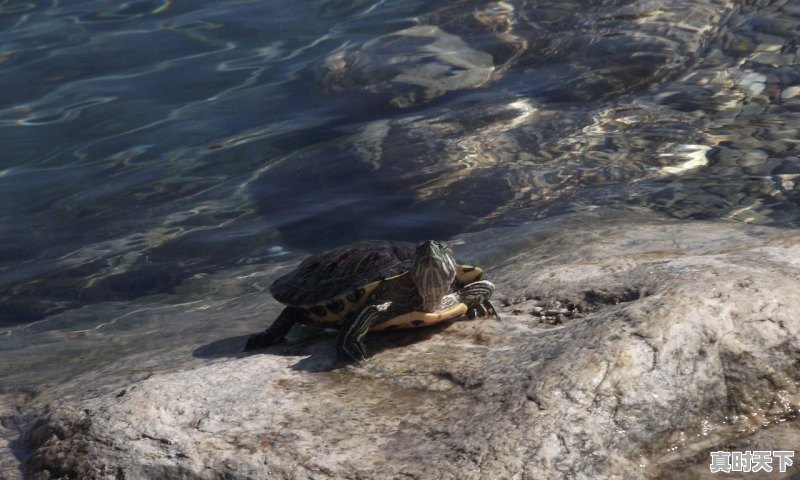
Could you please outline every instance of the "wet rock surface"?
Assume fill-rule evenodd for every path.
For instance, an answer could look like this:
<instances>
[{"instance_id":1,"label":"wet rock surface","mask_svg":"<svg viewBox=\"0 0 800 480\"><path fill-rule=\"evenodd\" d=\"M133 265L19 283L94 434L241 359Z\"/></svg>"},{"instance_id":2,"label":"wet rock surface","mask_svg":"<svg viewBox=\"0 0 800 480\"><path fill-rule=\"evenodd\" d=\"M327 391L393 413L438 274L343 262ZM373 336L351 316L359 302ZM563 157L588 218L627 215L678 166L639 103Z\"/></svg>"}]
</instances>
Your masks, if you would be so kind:
<instances>
[{"instance_id":1,"label":"wet rock surface","mask_svg":"<svg viewBox=\"0 0 800 480\"><path fill-rule=\"evenodd\" d=\"M749 438L765 450L796 450L800 442L796 428L770 437L770 432L794 424L800 401L800 321L796 314L800 301L800 234L791 230L723 222L689 222L648 218L621 221L584 215L547 220L534 225L472 235L455 247L458 254L487 266L488 275L496 284L501 319L464 320L433 328L367 336L371 355L365 368L334 368L334 336L322 333L248 355L238 353L244 338L233 338L198 347L195 356L212 357L205 366L151 376L112 390L96 387L61 398L45 391L15 420L29 430L21 437L31 478L532 478L656 478L675 472L701 472L711 449L748 449Z\"/></svg>"}]
</instances>

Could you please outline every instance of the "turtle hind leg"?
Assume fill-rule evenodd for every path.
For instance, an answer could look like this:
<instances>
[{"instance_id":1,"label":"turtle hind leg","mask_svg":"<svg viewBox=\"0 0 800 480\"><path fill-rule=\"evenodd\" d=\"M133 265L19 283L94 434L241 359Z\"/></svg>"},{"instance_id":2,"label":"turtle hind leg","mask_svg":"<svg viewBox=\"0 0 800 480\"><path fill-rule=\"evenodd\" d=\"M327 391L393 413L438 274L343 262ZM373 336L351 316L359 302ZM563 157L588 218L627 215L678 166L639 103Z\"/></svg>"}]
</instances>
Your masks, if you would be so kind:
<instances>
[{"instance_id":1,"label":"turtle hind leg","mask_svg":"<svg viewBox=\"0 0 800 480\"><path fill-rule=\"evenodd\" d=\"M357 314L343 324L338 333L336 345L338 362L355 362L360 365L363 365L366 355L366 348L363 342L364 337L371 327L391 315L385 309L381 310L376 305L371 305L364 308Z\"/></svg>"},{"instance_id":2,"label":"turtle hind leg","mask_svg":"<svg viewBox=\"0 0 800 480\"><path fill-rule=\"evenodd\" d=\"M294 325L300 321L307 318L300 308L286 307L279 315L273 323L263 332L251 335L248 339L243 351L247 352L276 344L282 341Z\"/></svg>"},{"instance_id":3,"label":"turtle hind leg","mask_svg":"<svg viewBox=\"0 0 800 480\"><path fill-rule=\"evenodd\" d=\"M485 280L471 283L465 286L458 291L458 295L463 303L467 305L468 309L468 313L471 318L475 318L480 313L484 316L494 315L497 320L501 319L490 299L494 291L494 284Z\"/></svg>"}]
</instances>

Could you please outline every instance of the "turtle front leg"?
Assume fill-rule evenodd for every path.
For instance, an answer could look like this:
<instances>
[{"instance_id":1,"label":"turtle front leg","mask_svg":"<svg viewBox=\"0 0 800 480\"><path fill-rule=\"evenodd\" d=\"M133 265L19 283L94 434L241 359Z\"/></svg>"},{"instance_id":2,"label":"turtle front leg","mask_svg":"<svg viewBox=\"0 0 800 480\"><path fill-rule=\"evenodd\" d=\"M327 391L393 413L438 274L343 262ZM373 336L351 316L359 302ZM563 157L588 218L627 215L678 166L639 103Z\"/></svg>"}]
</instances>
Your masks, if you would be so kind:
<instances>
[{"instance_id":1,"label":"turtle front leg","mask_svg":"<svg viewBox=\"0 0 800 480\"><path fill-rule=\"evenodd\" d=\"M465 286L458 291L458 295L463 303L467 304L469 316L474 319L480 313L484 316L494 315L497 320L500 320L499 315L490 300L494 290L494 284L489 281L484 280L471 283Z\"/></svg>"},{"instance_id":2,"label":"turtle front leg","mask_svg":"<svg viewBox=\"0 0 800 480\"><path fill-rule=\"evenodd\" d=\"M337 352L337 361L342 362L355 362L361 365L365 361L366 353L366 348L363 342L363 338L372 326L391 316L387 311L388 305L371 305L362 309L359 313L343 323L339 331L336 344Z\"/></svg>"},{"instance_id":3,"label":"turtle front leg","mask_svg":"<svg viewBox=\"0 0 800 480\"><path fill-rule=\"evenodd\" d=\"M263 332L257 334L251 335L248 339L243 351L247 352L276 344L282 341L294 325L299 322L307 319L304 313L300 309L291 307L285 307L270 327Z\"/></svg>"}]
</instances>

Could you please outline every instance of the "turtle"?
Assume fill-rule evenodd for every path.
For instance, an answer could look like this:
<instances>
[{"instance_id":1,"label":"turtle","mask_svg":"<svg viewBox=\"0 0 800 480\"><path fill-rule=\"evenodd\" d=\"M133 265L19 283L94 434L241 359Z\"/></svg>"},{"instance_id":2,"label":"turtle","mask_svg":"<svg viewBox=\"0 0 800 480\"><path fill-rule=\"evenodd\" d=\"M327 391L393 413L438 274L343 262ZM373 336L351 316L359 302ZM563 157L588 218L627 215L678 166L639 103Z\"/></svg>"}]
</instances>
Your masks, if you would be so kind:
<instances>
[{"instance_id":1,"label":"turtle","mask_svg":"<svg viewBox=\"0 0 800 480\"><path fill-rule=\"evenodd\" d=\"M336 344L338 361L363 363L366 353L363 339L367 332L426 326L468 314L473 318L479 314L500 318L490 300L494 289L492 282L483 280L480 267L456 262L449 247L441 242L430 240L418 243L378 240L363 240L307 258L294 270L274 281L269 289L273 297L286 306L269 328L262 332L250 336L243 351L249 351L280 343L295 324L316 324L339 329Z\"/></svg>"}]
</instances>

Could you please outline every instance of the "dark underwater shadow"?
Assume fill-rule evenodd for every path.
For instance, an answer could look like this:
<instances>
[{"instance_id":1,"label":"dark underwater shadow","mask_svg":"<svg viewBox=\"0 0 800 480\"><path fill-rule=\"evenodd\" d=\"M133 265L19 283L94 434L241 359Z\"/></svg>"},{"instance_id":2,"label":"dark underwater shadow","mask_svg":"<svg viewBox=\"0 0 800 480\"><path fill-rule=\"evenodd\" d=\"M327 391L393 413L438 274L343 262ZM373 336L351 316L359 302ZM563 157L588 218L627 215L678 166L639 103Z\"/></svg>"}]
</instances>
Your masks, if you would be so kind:
<instances>
[{"instance_id":1,"label":"dark underwater shadow","mask_svg":"<svg viewBox=\"0 0 800 480\"><path fill-rule=\"evenodd\" d=\"M367 168L363 160L337 142L322 143L266 171L249 184L249 191L259 216L266 219L280 231L282 246L292 249L319 251L363 239L373 238L412 241L424 239L446 239L469 230L470 226L513 198L503 177L485 172L452 180L447 188L431 199L419 199L418 190L440 176L450 174L446 166L432 165L435 173L425 173L413 161L401 162L402 158L415 158L426 152L409 151L407 143L398 139L398 160L392 168Z\"/></svg>"},{"instance_id":2,"label":"dark underwater shadow","mask_svg":"<svg viewBox=\"0 0 800 480\"><path fill-rule=\"evenodd\" d=\"M197 358L213 359L222 358L241 358L254 355L304 356L292 366L292 370L317 373L335 370L348 366L348 364L337 362L335 345L336 331L323 331L298 338L290 333L289 338L280 344L265 348L248 352L242 351L249 335L242 335L216 340L195 349L191 354ZM439 324L426 327L387 332L369 333L365 339L368 363L370 357L387 349L400 348L428 339L448 328L453 322L443 322Z\"/></svg>"}]
</instances>

